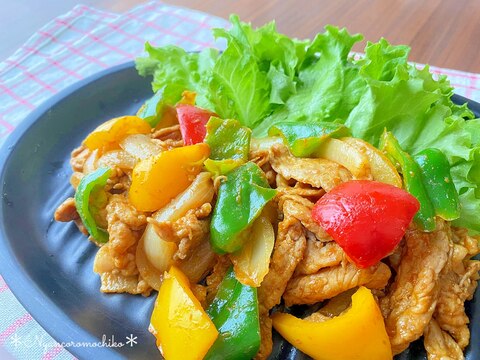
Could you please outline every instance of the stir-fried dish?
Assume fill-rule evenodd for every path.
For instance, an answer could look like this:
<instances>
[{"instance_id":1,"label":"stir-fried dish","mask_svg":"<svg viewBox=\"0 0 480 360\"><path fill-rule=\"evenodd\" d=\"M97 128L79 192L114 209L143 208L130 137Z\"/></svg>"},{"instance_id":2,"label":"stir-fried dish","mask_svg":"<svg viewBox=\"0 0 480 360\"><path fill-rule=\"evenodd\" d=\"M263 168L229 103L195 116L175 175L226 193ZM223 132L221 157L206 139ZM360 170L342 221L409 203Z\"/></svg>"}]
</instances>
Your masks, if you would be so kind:
<instances>
[{"instance_id":1,"label":"stir-fried dish","mask_svg":"<svg viewBox=\"0 0 480 360\"><path fill-rule=\"evenodd\" d=\"M407 62L408 47L391 45L385 40L367 44L364 57L349 57L351 46L362 38L331 26L312 40L299 41L277 33L273 22L257 30L233 17L231 30L215 29L214 35L227 41L224 52L208 49L193 54L172 46L156 48L146 43L148 57L136 59L140 75L153 75L153 95L134 116L124 116L107 121L93 130L71 154L73 196L60 205L54 216L59 221L71 221L99 247L93 269L101 277L101 292L150 295L154 290L158 292L149 327L165 359L266 359L272 351L272 327L291 344L315 359L390 359L422 336L428 359L462 359L471 336L464 303L473 298L479 276L480 262L472 258L479 253L480 209L480 123L466 107L451 102L452 89L444 76L434 80L427 67L419 69Z\"/></svg>"}]
</instances>

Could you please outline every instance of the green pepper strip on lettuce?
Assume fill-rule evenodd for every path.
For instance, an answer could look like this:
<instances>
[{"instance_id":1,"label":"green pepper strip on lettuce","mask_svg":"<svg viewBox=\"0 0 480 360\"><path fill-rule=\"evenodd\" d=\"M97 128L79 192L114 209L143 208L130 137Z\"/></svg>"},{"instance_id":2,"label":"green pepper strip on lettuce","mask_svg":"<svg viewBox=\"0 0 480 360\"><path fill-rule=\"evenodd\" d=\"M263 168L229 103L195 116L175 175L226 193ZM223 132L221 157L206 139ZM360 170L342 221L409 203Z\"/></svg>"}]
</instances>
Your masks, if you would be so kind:
<instances>
[{"instance_id":1,"label":"green pepper strip on lettuce","mask_svg":"<svg viewBox=\"0 0 480 360\"><path fill-rule=\"evenodd\" d=\"M349 130L345 125L334 123L280 123L273 126L269 129L268 135L271 136L281 135L289 148L293 155L299 157L307 157L315 153L326 139L333 137L337 138L351 135Z\"/></svg>"},{"instance_id":2,"label":"green pepper strip on lettuce","mask_svg":"<svg viewBox=\"0 0 480 360\"><path fill-rule=\"evenodd\" d=\"M151 127L155 127L160 121L162 116L163 110L163 97L161 92L156 92L151 98L147 100L137 113L137 116L141 118L147 122Z\"/></svg>"},{"instance_id":3,"label":"green pepper strip on lettuce","mask_svg":"<svg viewBox=\"0 0 480 360\"><path fill-rule=\"evenodd\" d=\"M108 242L108 232L98 227L94 218L94 214L101 208L106 205L107 200L104 188L111 173L111 168L100 168L95 171L83 177L77 187L74 199L77 211L82 221L90 235L99 243L104 243Z\"/></svg>"},{"instance_id":4,"label":"green pepper strip on lettuce","mask_svg":"<svg viewBox=\"0 0 480 360\"><path fill-rule=\"evenodd\" d=\"M259 215L266 204L276 196L276 190L270 188L263 172L255 163L248 162L228 173L225 180L220 185L218 191L218 196L213 213L210 228L212 248L218 253L231 253L240 249L243 245L246 239L241 235L242 231L249 227Z\"/></svg>"},{"instance_id":5,"label":"green pepper strip on lettuce","mask_svg":"<svg viewBox=\"0 0 480 360\"><path fill-rule=\"evenodd\" d=\"M229 119L223 120L212 116L206 126L207 130L205 141L210 147L211 153L210 158L205 161L205 165L208 171L216 175L225 174L249 160L248 159L250 146L251 132L249 128L243 126L236 120Z\"/></svg>"},{"instance_id":6,"label":"green pepper strip on lettuce","mask_svg":"<svg viewBox=\"0 0 480 360\"><path fill-rule=\"evenodd\" d=\"M385 132L381 142L381 148L399 164L402 170L405 189L418 200L420 204L420 208L414 218L418 225L425 231L431 231L435 230L435 211L427 192L420 167L410 155L402 150L396 138L389 132Z\"/></svg>"},{"instance_id":7,"label":"green pepper strip on lettuce","mask_svg":"<svg viewBox=\"0 0 480 360\"><path fill-rule=\"evenodd\" d=\"M435 210L435 214L446 220L454 220L459 218L460 214L460 207L458 195L450 173L450 166L446 157L439 149L426 149L413 157L421 169L426 190Z\"/></svg>"},{"instance_id":8,"label":"green pepper strip on lettuce","mask_svg":"<svg viewBox=\"0 0 480 360\"><path fill-rule=\"evenodd\" d=\"M251 359L255 356L259 349L260 343L260 331L257 289L252 287L241 284L235 277L234 271L230 269L221 283L215 298L206 311L212 320L219 332L219 336L206 355L205 359L210 360L235 359Z\"/></svg>"}]
</instances>

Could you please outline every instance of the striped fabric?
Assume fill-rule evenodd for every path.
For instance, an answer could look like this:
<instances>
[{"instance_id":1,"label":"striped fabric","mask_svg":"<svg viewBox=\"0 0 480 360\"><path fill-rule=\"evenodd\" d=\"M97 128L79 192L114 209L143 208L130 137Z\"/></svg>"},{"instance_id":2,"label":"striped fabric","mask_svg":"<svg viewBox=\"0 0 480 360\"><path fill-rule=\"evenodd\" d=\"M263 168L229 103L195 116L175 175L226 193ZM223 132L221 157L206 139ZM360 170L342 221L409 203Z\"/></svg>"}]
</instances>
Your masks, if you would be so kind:
<instances>
[{"instance_id":1,"label":"striped fabric","mask_svg":"<svg viewBox=\"0 0 480 360\"><path fill-rule=\"evenodd\" d=\"M116 14L102 11L82 5L77 6L68 13L53 20L38 31L17 51L0 65L0 145L22 120L34 109L51 96L75 82L103 69L131 60L143 51L144 41L150 41L153 45L176 44L190 50L195 50L215 45L210 31L211 27L225 27L228 21L192 10L175 7L153 1L137 7L124 14ZM55 342L18 302L0 275L0 358L4 359L7 353L14 359L42 360L74 358L68 351ZM453 70L431 67L434 73L448 75L458 94L480 101L480 75Z\"/></svg>"},{"instance_id":2,"label":"striped fabric","mask_svg":"<svg viewBox=\"0 0 480 360\"><path fill-rule=\"evenodd\" d=\"M121 15L102 11L82 5L78 5L66 14L51 21L33 35L25 44L6 60L0 64L0 145L22 120L34 109L51 96L79 80L106 68L132 60L143 52L144 44L146 40L155 45L175 44L189 50L197 50L215 45L211 32L211 27L226 27L227 21L197 11L171 6L154 1L141 5ZM68 351L56 343L41 327L19 303L0 276L0 360L11 354L13 359L38 360L52 360L75 359Z\"/></svg>"},{"instance_id":3,"label":"striped fabric","mask_svg":"<svg viewBox=\"0 0 480 360\"><path fill-rule=\"evenodd\" d=\"M210 29L214 27L224 27L228 21L195 11L166 5L159 2L149 2L121 15L102 11L79 4L70 12L53 20L38 31L17 51L0 65L0 145L26 115L48 98L73 83L103 69L132 60L142 52L146 40L155 45L176 44L188 50L196 50L215 45Z\"/></svg>"}]
</instances>

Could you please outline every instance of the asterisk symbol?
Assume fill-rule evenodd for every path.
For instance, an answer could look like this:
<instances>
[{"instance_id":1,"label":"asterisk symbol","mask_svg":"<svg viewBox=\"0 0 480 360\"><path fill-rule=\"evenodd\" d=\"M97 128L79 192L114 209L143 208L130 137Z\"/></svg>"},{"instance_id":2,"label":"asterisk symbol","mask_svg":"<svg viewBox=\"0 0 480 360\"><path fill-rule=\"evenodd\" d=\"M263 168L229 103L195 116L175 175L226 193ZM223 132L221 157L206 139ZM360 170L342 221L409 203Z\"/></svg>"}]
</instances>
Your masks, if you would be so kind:
<instances>
[{"instance_id":1,"label":"asterisk symbol","mask_svg":"<svg viewBox=\"0 0 480 360\"><path fill-rule=\"evenodd\" d=\"M127 336L126 339L126 344L129 345L131 346L129 347L133 347L136 343L137 345L137 336L133 336L133 334L130 334L130 336Z\"/></svg>"},{"instance_id":2,"label":"asterisk symbol","mask_svg":"<svg viewBox=\"0 0 480 360\"><path fill-rule=\"evenodd\" d=\"M21 340L20 336L17 336L19 335L15 333L10 340L11 342L15 347L16 348L22 343Z\"/></svg>"}]
</instances>

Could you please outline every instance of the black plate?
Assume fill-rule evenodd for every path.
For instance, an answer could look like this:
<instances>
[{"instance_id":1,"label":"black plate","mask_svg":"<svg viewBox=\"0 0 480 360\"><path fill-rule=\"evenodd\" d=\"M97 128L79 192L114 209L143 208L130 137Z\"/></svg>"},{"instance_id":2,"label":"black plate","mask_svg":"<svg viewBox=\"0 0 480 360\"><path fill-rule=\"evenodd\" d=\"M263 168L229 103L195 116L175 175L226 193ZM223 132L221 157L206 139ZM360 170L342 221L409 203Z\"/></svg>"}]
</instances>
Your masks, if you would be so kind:
<instances>
[{"instance_id":1,"label":"black plate","mask_svg":"<svg viewBox=\"0 0 480 360\"><path fill-rule=\"evenodd\" d=\"M54 210L67 197L74 194L68 182L71 172L69 164L70 151L98 124L113 117L135 113L141 103L151 95L149 80L138 76L131 62L104 71L74 85L51 99L31 114L9 138L0 152L0 182L2 199L0 203L0 272L18 299L39 323L59 342L98 342L105 336L106 343L112 343L112 335L117 343L125 343L127 335L136 337L137 345L118 347L69 347L68 350L81 359L119 359L123 358L146 359L160 358L153 339L147 329L155 296L106 295L99 292L100 283L99 277L91 271L96 247L81 235L73 224L56 223L52 219ZM467 353L467 359L480 359L480 304L478 290L475 302L467 306L472 325L472 341ZM286 359L299 359L305 357L276 336L273 358ZM405 359L421 359L425 357L422 344L418 342L398 358ZM480 117L480 105L470 101L471 106ZM455 101L462 103L467 100L456 96Z\"/></svg>"}]
</instances>

